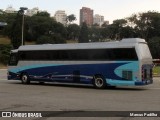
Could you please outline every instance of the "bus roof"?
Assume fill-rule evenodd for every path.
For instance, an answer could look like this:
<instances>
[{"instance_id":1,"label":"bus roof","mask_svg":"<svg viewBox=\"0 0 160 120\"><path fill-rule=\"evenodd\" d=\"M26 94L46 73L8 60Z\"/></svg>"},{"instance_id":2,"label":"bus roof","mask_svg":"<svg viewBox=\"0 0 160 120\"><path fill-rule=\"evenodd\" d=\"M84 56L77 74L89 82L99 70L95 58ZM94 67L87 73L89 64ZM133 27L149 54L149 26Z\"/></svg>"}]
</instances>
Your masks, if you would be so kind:
<instances>
[{"instance_id":1,"label":"bus roof","mask_svg":"<svg viewBox=\"0 0 160 120\"><path fill-rule=\"evenodd\" d=\"M50 44L34 45L28 45L20 46L18 50L20 51L24 51L41 50L62 50L69 49L67 50L72 49L96 49L103 48L101 49L106 48L131 48L136 47L134 46L138 43L146 43L144 39L136 38L129 38L127 39L122 39L121 41L107 42L101 42L85 43L80 43L64 44Z\"/></svg>"}]
</instances>

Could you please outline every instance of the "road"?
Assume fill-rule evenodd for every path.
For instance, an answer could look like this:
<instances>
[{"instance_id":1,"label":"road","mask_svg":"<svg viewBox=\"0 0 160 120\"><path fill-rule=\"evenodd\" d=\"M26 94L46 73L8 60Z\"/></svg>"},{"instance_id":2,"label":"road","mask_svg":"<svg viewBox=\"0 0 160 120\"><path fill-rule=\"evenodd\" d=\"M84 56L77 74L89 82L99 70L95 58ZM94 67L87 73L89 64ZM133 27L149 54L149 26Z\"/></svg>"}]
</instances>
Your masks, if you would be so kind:
<instances>
[{"instance_id":1,"label":"road","mask_svg":"<svg viewBox=\"0 0 160 120\"><path fill-rule=\"evenodd\" d=\"M114 89L109 89L99 90L92 88L94 87L86 86L69 85L51 84L40 85L37 83L33 83L29 85L22 85L20 81L9 81L5 78L7 73L6 70L0 70L0 111L160 111L160 78L154 78L154 84L146 86L136 87L118 87ZM143 118L136 118L132 117L130 118L122 117L120 118L109 118L112 120L132 120L143 119ZM35 118L32 120L51 120L56 118ZM97 118L84 118L90 120L97 120ZM62 120L66 120L64 118L59 117L55 119ZM85 119L83 118L71 118L74 120L81 119ZM154 117L153 120L157 120L160 118ZM146 120L151 120L151 118L144 118ZM106 119L101 117L101 119L107 120ZM18 119L19 118L15 118L11 120Z\"/></svg>"}]
</instances>

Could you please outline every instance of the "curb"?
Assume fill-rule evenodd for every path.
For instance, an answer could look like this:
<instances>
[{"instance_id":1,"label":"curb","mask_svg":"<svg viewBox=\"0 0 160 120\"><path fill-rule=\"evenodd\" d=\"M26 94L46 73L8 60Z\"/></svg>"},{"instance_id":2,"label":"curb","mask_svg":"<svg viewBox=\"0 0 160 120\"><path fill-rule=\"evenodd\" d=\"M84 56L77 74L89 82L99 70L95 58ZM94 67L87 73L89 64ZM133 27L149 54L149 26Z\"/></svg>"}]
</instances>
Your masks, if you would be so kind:
<instances>
[{"instance_id":1,"label":"curb","mask_svg":"<svg viewBox=\"0 0 160 120\"><path fill-rule=\"evenodd\" d=\"M1 70L8 70L6 69L0 69Z\"/></svg>"},{"instance_id":2,"label":"curb","mask_svg":"<svg viewBox=\"0 0 160 120\"><path fill-rule=\"evenodd\" d=\"M156 76L152 76L155 77L160 77L160 75L154 75Z\"/></svg>"}]
</instances>

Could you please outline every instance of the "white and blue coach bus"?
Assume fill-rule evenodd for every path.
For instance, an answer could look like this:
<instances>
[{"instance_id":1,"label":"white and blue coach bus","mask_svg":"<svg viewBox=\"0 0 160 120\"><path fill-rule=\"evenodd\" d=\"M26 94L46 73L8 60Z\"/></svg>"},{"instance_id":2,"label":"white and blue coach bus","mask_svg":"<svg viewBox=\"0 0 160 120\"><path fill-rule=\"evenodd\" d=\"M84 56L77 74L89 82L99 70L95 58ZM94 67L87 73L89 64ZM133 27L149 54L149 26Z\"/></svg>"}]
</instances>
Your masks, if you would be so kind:
<instances>
[{"instance_id":1,"label":"white and blue coach bus","mask_svg":"<svg viewBox=\"0 0 160 120\"><path fill-rule=\"evenodd\" d=\"M23 84L28 84L32 81L42 82L57 82L72 83L89 84L93 84L97 88L103 88L107 86L128 86L147 85L153 83L152 74L152 58L147 44L144 39L136 38L132 38L128 39L124 39L120 41L112 42L87 43L62 44L55 44L33 45L29 45L21 46L16 50L12 50L11 53L9 62L8 67L8 80L21 80Z\"/></svg>"}]
</instances>

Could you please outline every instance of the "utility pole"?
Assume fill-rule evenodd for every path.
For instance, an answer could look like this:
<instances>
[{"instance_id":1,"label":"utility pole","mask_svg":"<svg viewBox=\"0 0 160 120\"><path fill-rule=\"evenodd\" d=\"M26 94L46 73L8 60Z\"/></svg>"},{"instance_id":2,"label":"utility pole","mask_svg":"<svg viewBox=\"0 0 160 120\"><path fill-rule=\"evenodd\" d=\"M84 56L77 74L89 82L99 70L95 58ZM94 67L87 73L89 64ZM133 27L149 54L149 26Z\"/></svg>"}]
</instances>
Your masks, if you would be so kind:
<instances>
[{"instance_id":1,"label":"utility pole","mask_svg":"<svg viewBox=\"0 0 160 120\"><path fill-rule=\"evenodd\" d=\"M20 11L19 11L22 15L22 39L21 44L23 47L24 43L24 11L28 9L27 7L20 7Z\"/></svg>"}]
</instances>

